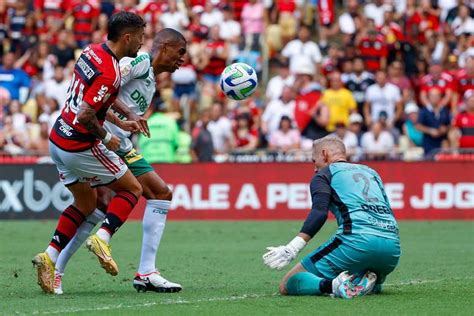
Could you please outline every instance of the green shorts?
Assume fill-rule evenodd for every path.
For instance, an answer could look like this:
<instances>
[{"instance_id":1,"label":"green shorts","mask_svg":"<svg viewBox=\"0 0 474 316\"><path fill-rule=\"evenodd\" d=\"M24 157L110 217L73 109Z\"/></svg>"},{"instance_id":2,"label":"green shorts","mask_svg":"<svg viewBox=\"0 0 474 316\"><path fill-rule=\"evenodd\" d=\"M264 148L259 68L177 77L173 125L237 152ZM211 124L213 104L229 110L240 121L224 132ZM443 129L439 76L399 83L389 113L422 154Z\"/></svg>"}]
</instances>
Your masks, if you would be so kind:
<instances>
[{"instance_id":1,"label":"green shorts","mask_svg":"<svg viewBox=\"0 0 474 316\"><path fill-rule=\"evenodd\" d=\"M133 148L132 150L131 150L127 153L117 152L118 156L121 157L131 171L134 176L137 177L149 172L154 172L154 170L152 166L146 161L146 159Z\"/></svg>"}]
</instances>

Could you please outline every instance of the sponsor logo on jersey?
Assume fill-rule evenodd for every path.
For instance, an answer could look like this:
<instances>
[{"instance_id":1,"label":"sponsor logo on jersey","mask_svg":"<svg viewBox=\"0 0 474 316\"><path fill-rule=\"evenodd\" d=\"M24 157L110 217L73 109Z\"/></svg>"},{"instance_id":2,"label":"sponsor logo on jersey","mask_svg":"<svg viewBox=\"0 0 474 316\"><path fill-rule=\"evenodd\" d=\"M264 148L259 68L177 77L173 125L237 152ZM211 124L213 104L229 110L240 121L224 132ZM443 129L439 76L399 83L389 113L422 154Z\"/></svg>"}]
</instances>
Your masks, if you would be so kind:
<instances>
[{"instance_id":1,"label":"sponsor logo on jersey","mask_svg":"<svg viewBox=\"0 0 474 316\"><path fill-rule=\"evenodd\" d=\"M88 46L83 50L83 54L90 60L92 57L98 64L102 64L103 62L101 58L92 50L90 46Z\"/></svg>"},{"instance_id":2,"label":"sponsor logo on jersey","mask_svg":"<svg viewBox=\"0 0 474 316\"><path fill-rule=\"evenodd\" d=\"M63 119L62 118L57 121L60 123L59 130L67 136L70 137L72 136L73 132L72 133L73 128L66 123L65 123Z\"/></svg>"},{"instance_id":3,"label":"sponsor logo on jersey","mask_svg":"<svg viewBox=\"0 0 474 316\"><path fill-rule=\"evenodd\" d=\"M77 62L77 66L82 70L82 74L89 80L95 75L95 72L81 56L78 60Z\"/></svg>"},{"instance_id":4,"label":"sponsor logo on jersey","mask_svg":"<svg viewBox=\"0 0 474 316\"><path fill-rule=\"evenodd\" d=\"M97 97L96 95L93 99L93 101L97 103L98 102L102 101L103 98L105 102L110 96L110 94L107 94L108 88L108 87L104 85L103 84L98 92Z\"/></svg>"},{"instance_id":5,"label":"sponsor logo on jersey","mask_svg":"<svg viewBox=\"0 0 474 316\"><path fill-rule=\"evenodd\" d=\"M124 77L128 75L130 73L132 66L131 66L127 64L128 65L125 65L121 67L120 68L120 72L122 77Z\"/></svg>"},{"instance_id":6,"label":"sponsor logo on jersey","mask_svg":"<svg viewBox=\"0 0 474 316\"><path fill-rule=\"evenodd\" d=\"M144 60L148 59L148 54L143 54L134 59L131 63L132 67L135 66Z\"/></svg>"},{"instance_id":7,"label":"sponsor logo on jersey","mask_svg":"<svg viewBox=\"0 0 474 316\"><path fill-rule=\"evenodd\" d=\"M134 90L131 95L132 100L138 105L141 112L145 112L148 106L148 104L145 97L137 90Z\"/></svg>"},{"instance_id":8,"label":"sponsor logo on jersey","mask_svg":"<svg viewBox=\"0 0 474 316\"><path fill-rule=\"evenodd\" d=\"M100 182L100 178L99 180L98 176L95 176L91 177L83 177L81 178L83 182L91 182L96 183Z\"/></svg>"}]
</instances>

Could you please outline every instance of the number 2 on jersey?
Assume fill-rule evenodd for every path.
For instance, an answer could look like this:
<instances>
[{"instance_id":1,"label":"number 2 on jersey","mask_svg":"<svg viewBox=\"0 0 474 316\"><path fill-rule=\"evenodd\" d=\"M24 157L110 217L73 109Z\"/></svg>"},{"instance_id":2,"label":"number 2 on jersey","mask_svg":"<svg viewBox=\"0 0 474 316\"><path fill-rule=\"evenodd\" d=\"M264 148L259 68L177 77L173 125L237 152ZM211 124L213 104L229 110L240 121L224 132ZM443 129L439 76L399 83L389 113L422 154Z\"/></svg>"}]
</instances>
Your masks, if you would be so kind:
<instances>
[{"instance_id":1,"label":"number 2 on jersey","mask_svg":"<svg viewBox=\"0 0 474 316\"><path fill-rule=\"evenodd\" d=\"M83 96L84 85L78 77L77 79L75 74L73 74L72 80L67 92L67 97L65 107L66 112L72 111L71 112L77 115L80 108L82 102ZM74 125L77 121L77 116L72 120Z\"/></svg>"},{"instance_id":2,"label":"number 2 on jersey","mask_svg":"<svg viewBox=\"0 0 474 316\"><path fill-rule=\"evenodd\" d=\"M362 191L362 194L366 202L377 202L379 201L378 198L374 197L369 197L368 194L370 187L370 181L364 174L360 173L356 173L353 175L353 179L357 184L361 179L364 183L364 187Z\"/></svg>"}]
</instances>

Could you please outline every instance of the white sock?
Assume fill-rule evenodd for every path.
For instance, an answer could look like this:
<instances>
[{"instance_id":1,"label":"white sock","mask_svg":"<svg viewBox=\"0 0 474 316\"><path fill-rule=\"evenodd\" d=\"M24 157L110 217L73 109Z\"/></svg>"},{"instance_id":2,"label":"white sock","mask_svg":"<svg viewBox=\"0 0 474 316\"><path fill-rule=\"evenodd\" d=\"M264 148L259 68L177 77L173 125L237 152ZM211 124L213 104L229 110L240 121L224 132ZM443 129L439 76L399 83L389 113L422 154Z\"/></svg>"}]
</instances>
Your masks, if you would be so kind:
<instances>
[{"instance_id":1,"label":"white sock","mask_svg":"<svg viewBox=\"0 0 474 316\"><path fill-rule=\"evenodd\" d=\"M96 234L97 236L108 244L110 243L111 235L108 231L102 228L100 228L97 232Z\"/></svg>"},{"instance_id":2,"label":"white sock","mask_svg":"<svg viewBox=\"0 0 474 316\"><path fill-rule=\"evenodd\" d=\"M77 230L76 234L74 236L68 244L63 250L60 254L56 263L55 268L57 272L63 273L67 264L69 260L78 249L89 236L94 227L100 222L104 220L105 216L103 212L96 208L86 219Z\"/></svg>"},{"instance_id":3,"label":"white sock","mask_svg":"<svg viewBox=\"0 0 474 316\"><path fill-rule=\"evenodd\" d=\"M49 245L45 251L51 259L53 263L57 263L56 262L60 253L57 249Z\"/></svg>"},{"instance_id":4,"label":"white sock","mask_svg":"<svg viewBox=\"0 0 474 316\"><path fill-rule=\"evenodd\" d=\"M138 272L140 274L148 274L156 271L156 267L155 265L157 252L165 226L167 213L171 205L171 201L165 200L148 200L146 206L142 223L143 229L143 236L141 254L140 262Z\"/></svg>"}]
</instances>

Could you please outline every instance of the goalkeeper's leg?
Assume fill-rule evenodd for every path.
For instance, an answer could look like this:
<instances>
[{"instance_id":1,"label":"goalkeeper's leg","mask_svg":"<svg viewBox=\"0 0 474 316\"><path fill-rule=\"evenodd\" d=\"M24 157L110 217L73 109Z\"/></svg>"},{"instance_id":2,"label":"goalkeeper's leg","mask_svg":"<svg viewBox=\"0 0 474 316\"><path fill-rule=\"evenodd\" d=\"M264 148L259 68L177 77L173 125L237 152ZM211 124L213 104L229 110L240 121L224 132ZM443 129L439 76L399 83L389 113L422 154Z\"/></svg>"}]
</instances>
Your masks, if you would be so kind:
<instances>
[{"instance_id":1,"label":"goalkeeper's leg","mask_svg":"<svg viewBox=\"0 0 474 316\"><path fill-rule=\"evenodd\" d=\"M299 263L288 272L283 279L280 284L279 289L280 294L285 295L315 295L332 294L332 280L327 279L319 277L314 274L309 272Z\"/></svg>"}]
</instances>

